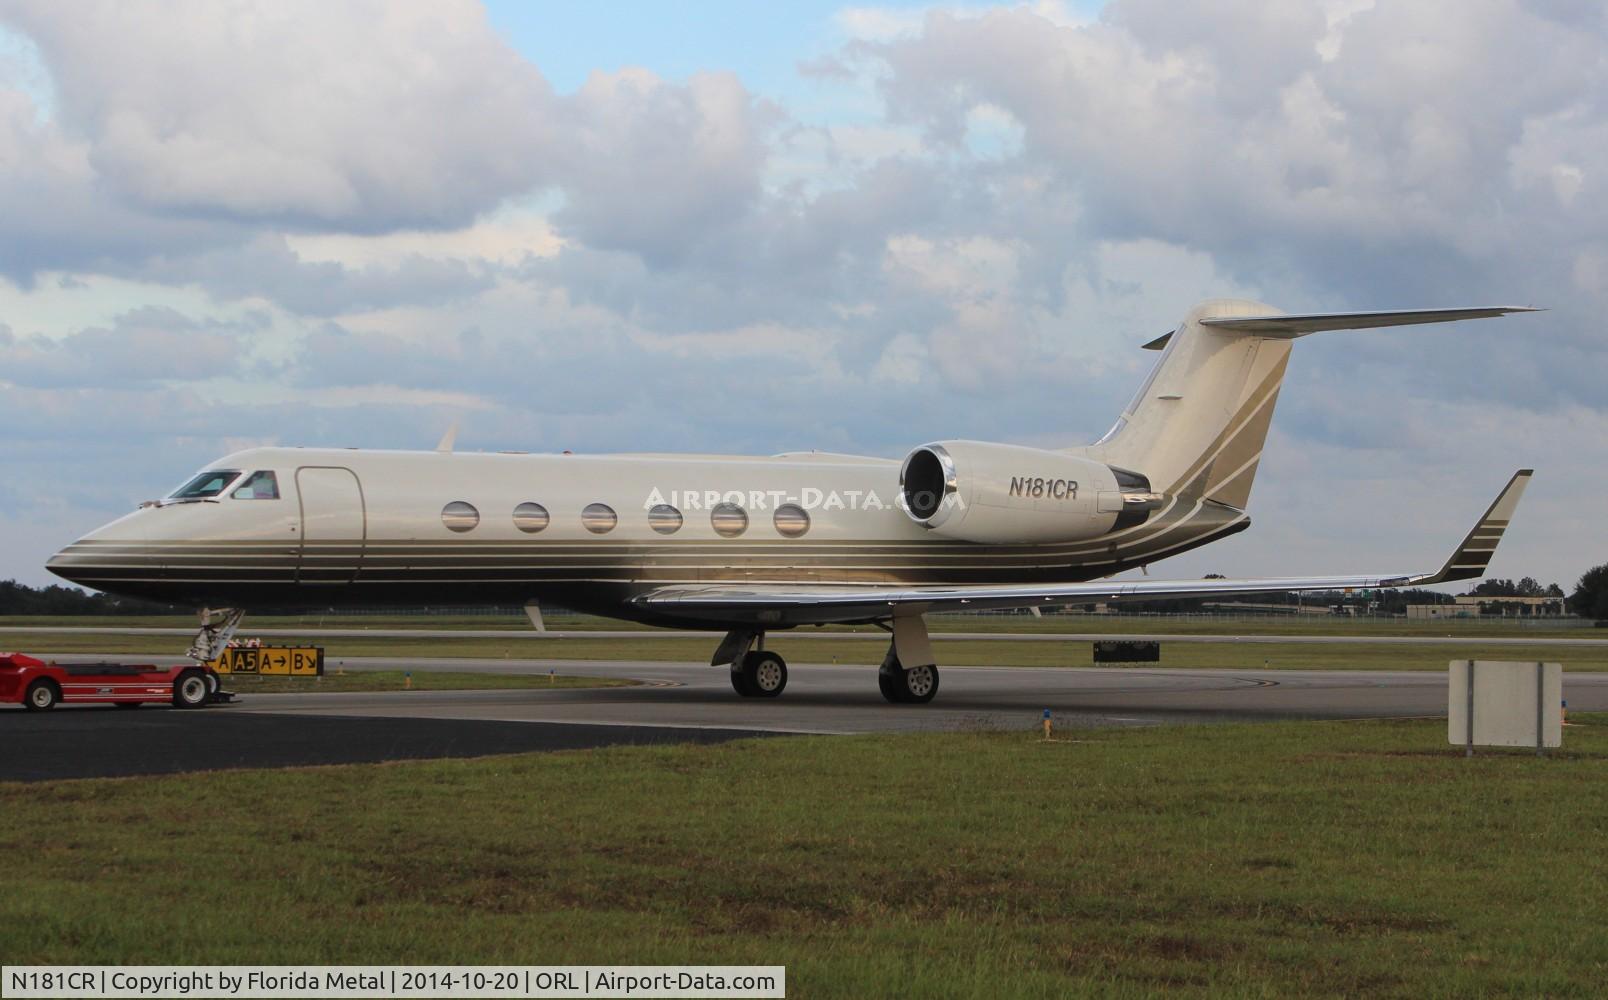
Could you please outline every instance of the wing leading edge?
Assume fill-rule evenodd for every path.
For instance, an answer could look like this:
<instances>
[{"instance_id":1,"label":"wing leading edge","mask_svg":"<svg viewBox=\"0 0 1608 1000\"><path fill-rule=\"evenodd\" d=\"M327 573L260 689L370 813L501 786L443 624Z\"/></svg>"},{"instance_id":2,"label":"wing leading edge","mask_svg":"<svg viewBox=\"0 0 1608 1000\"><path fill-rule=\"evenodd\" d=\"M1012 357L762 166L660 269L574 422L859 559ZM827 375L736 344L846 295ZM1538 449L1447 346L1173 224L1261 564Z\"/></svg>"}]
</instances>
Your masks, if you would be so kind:
<instances>
[{"instance_id":1,"label":"wing leading edge","mask_svg":"<svg viewBox=\"0 0 1608 1000\"><path fill-rule=\"evenodd\" d=\"M774 585L667 587L640 594L632 602L666 615L703 620L714 619L770 625L793 625L870 620L940 611L1001 609L1084 602L1108 602L1279 592L1411 587L1478 578L1483 574L1534 471L1527 469L1517 472L1442 567L1434 573L1314 577L1178 580L1109 580L1067 584L943 587Z\"/></svg>"}]
</instances>

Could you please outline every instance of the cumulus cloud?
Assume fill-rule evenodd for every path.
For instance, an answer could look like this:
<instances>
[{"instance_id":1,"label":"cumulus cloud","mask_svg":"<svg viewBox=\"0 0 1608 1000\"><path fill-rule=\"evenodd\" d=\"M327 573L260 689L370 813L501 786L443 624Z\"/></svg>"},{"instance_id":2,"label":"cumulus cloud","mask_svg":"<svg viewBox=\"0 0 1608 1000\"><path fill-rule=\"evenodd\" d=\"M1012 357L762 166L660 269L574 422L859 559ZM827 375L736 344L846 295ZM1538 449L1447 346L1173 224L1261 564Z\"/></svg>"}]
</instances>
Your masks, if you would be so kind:
<instances>
[{"instance_id":1,"label":"cumulus cloud","mask_svg":"<svg viewBox=\"0 0 1608 1000\"><path fill-rule=\"evenodd\" d=\"M52 73L60 121L86 141L81 155L102 182L138 205L186 216L377 230L406 225L459 223L542 180L548 165L550 90L537 69L519 57L491 30L479 5L459 1L407 6L370 0L334 6L310 2L132 5L110 2L64 6L19 0L0 15L34 40Z\"/></svg>"},{"instance_id":2,"label":"cumulus cloud","mask_svg":"<svg viewBox=\"0 0 1608 1000\"><path fill-rule=\"evenodd\" d=\"M121 314L110 327L91 327L57 340L41 335L19 337L8 329L0 329L0 379L18 386L44 389L112 386L133 387L158 383L205 380L234 374L242 368L249 328L238 324L200 323L166 307L146 306Z\"/></svg>"},{"instance_id":3,"label":"cumulus cloud","mask_svg":"<svg viewBox=\"0 0 1608 1000\"><path fill-rule=\"evenodd\" d=\"M170 249L196 249L239 238L233 226L157 215L123 203L99 183L87 143L64 130L57 122L41 119L38 104L27 91L0 78L0 202L0 217L5 219L6 238L0 241L0 274L26 284L41 270L104 266Z\"/></svg>"},{"instance_id":4,"label":"cumulus cloud","mask_svg":"<svg viewBox=\"0 0 1608 1000\"><path fill-rule=\"evenodd\" d=\"M329 316L358 310L444 302L467 298L490 287L496 278L487 266L411 253L391 262L349 267L338 261L307 261L291 249L283 235L269 232L244 245L221 248L190 256L156 256L124 272L129 276L165 284L196 284L222 299L265 298L291 312L311 316Z\"/></svg>"},{"instance_id":5,"label":"cumulus cloud","mask_svg":"<svg viewBox=\"0 0 1608 1000\"><path fill-rule=\"evenodd\" d=\"M781 116L773 105L754 99L733 74L697 73L684 85L670 85L645 70L626 70L612 74L594 73L563 109L566 206L555 217L561 228L587 244L604 249L629 249L657 262L681 257L690 245L721 238L730 225L750 211L759 195L767 151L767 131Z\"/></svg>"}]
</instances>

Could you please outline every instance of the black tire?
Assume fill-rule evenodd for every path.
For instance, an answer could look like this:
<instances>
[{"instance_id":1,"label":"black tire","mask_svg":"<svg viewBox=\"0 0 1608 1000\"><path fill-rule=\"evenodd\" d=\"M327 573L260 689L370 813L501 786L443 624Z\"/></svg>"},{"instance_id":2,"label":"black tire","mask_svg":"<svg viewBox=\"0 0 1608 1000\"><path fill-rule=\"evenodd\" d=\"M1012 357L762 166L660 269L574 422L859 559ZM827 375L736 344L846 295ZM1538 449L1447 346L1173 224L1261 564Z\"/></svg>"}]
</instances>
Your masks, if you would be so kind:
<instances>
[{"instance_id":1,"label":"black tire","mask_svg":"<svg viewBox=\"0 0 1608 1000\"><path fill-rule=\"evenodd\" d=\"M756 693L750 688L747 673L735 664L730 672L730 680L734 691L742 697L755 697Z\"/></svg>"},{"instance_id":2,"label":"black tire","mask_svg":"<svg viewBox=\"0 0 1608 1000\"><path fill-rule=\"evenodd\" d=\"M173 703L176 708L191 709L204 706L211 697L205 673L200 668L183 671L174 682L173 691Z\"/></svg>"},{"instance_id":3,"label":"black tire","mask_svg":"<svg viewBox=\"0 0 1608 1000\"><path fill-rule=\"evenodd\" d=\"M766 651L750 652L745 658L743 671L747 685L753 696L773 698L779 696L785 688L788 680L787 668L784 660L777 653Z\"/></svg>"},{"instance_id":4,"label":"black tire","mask_svg":"<svg viewBox=\"0 0 1608 1000\"><path fill-rule=\"evenodd\" d=\"M208 696L215 699L221 687L221 681L218 675L210 669L205 672L205 676L208 688Z\"/></svg>"},{"instance_id":5,"label":"black tire","mask_svg":"<svg viewBox=\"0 0 1608 1000\"><path fill-rule=\"evenodd\" d=\"M885 666L878 671L878 683L882 695L888 702L896 704L903 703L900 673L903 671Z\"/></svg>"},{"instance_id":6,"label":"black tire","mask_svg":"<svg viewBox=\"0 0 1608 1000\"><path fill-rule=\"evenodd\" d=\"M933 701L939 686L939 672L936 665L931 665L905 669L895 663L883 665L878 674L879 687L884 698L892 704L925 704Z\"/></svg>"},{"instance_id":7,"label":"black tire","mask_svg":"<svg viewBox=\"0 0 1608 1000\"><path fill-rule=\"evenodd\" d=\"M61 692L55 682L47 678L39 678L29 684L25 692L24 705L29 711L50 711L61 701Z\"/></svg>"}]
</instances>

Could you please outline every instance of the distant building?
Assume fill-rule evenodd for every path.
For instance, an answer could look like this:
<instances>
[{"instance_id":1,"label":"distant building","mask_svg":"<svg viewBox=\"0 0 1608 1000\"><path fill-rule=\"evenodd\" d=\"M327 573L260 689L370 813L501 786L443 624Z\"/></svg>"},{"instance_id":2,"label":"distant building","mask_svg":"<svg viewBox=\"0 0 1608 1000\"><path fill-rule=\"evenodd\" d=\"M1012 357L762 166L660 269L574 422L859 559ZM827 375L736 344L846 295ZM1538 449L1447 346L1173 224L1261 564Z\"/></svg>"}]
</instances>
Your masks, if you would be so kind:
<instances>
[{"instance_id":1,"label":"distant building","mask_svg":"<svg viewBox=\"0 0 1608 1000\"><path fill-rule=\"evenodd\" d=\"M1483 616L1523 617L1561 616L1565 613L1563 597L1515 597L1480 595L1455 597L1455 604L1410 604L1406 606L1406 616L1411 619L1469 618Z\"/></svg>"}]
</instances>

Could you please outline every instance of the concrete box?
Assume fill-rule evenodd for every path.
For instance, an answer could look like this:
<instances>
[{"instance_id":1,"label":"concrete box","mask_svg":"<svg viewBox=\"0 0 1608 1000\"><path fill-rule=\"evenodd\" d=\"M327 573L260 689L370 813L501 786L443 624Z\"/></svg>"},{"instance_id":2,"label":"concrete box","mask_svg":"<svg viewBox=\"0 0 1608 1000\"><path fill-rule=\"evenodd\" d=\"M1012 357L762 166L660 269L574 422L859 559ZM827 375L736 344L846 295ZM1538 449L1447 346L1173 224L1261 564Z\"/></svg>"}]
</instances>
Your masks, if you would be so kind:
<instances>
[{"instance_id":1,"label":"concrete box","mask_svg":"<svg viewBox=\"0 0 1608 1000\"><path fill-rule=\"evenodd\" d=\"M1470 745L1468 722L1470 707L1473 712L1472 746L1560 747L1562 739L1562 668L1560 663L1454 660L1449 663L1448 734L1450 744L1461 746ZM1470 673L1474 678L1470 700Z\"/></svg>"}]
</instances>

